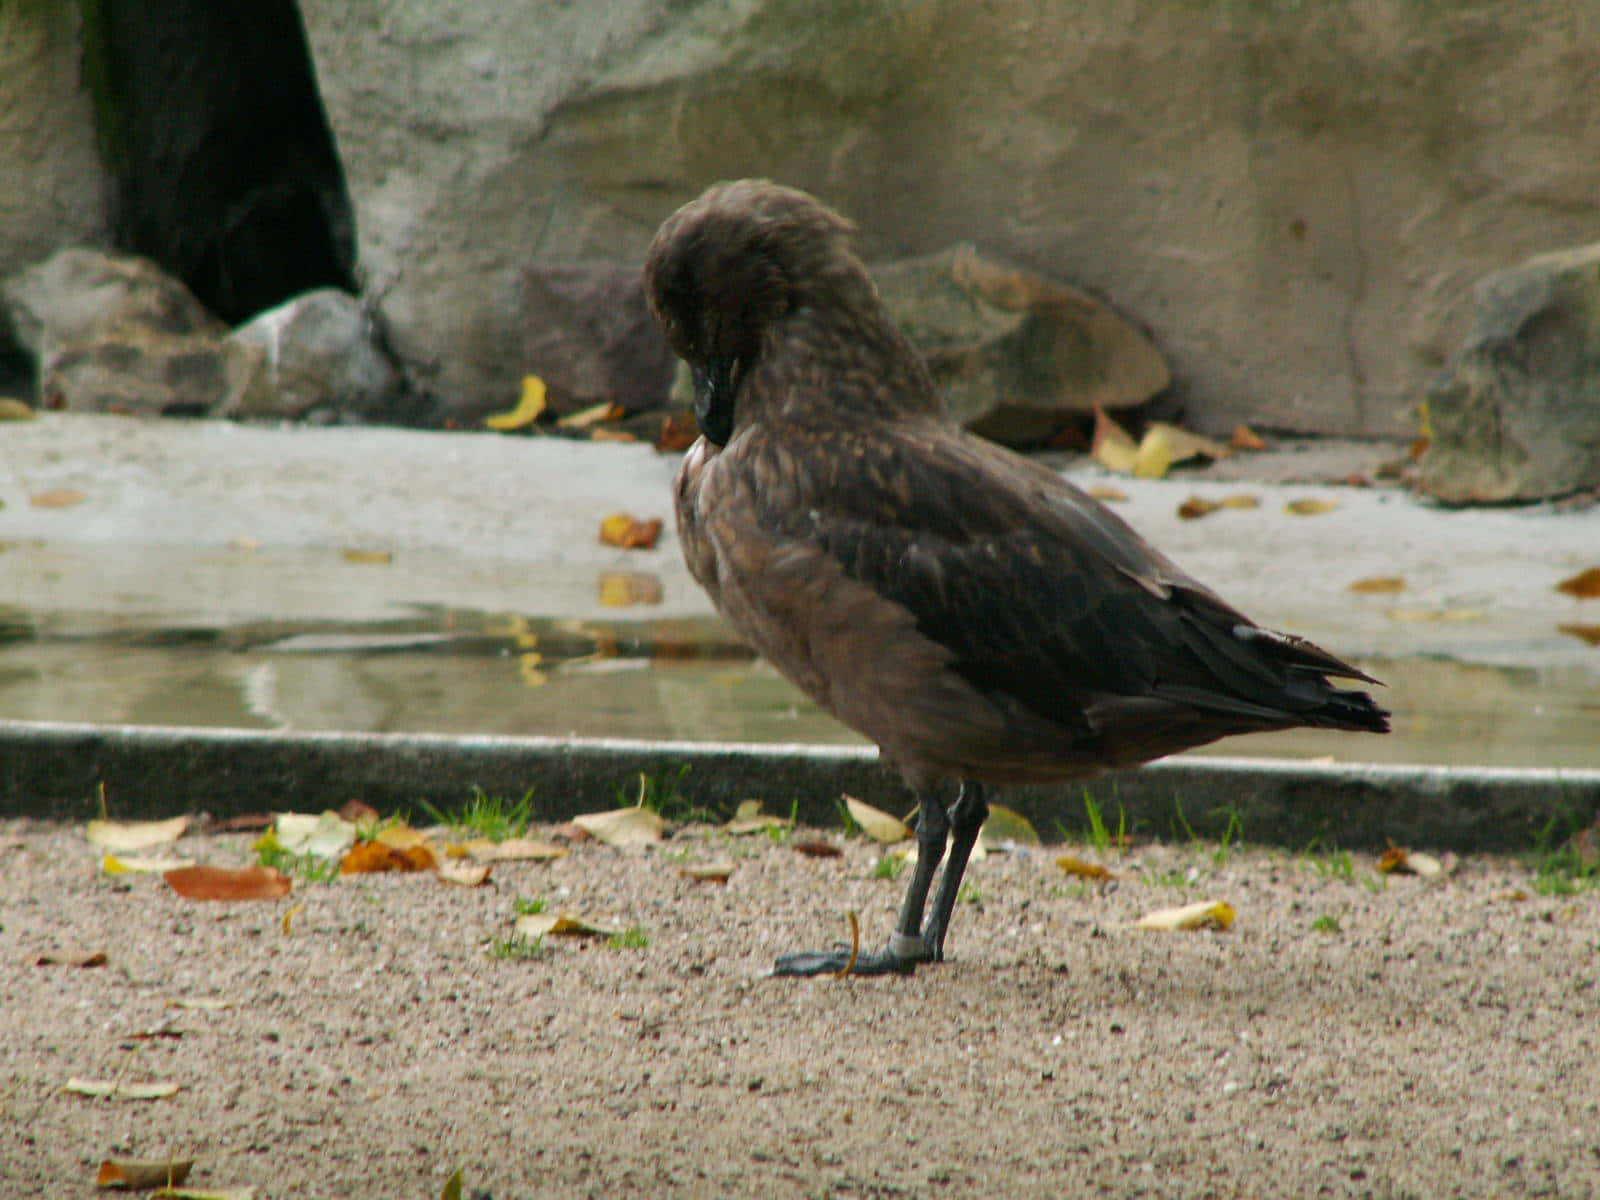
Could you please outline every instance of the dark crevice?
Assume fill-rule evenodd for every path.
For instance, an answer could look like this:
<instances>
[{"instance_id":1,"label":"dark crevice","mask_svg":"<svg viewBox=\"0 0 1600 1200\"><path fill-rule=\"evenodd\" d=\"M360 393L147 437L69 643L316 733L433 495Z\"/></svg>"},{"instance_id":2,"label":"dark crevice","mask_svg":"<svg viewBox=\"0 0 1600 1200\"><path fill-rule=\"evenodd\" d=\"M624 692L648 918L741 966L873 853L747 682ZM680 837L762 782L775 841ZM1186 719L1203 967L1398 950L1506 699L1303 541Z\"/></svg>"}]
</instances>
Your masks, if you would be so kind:
<instances>
[{"instance_id":1,"label":"dark crevice","mask_svg":"<svg viewBox=\"0 0 1600 1200\"><path fill-rule=\"evenodd\" d=\"M220 4L213 0L143 0L138 4L83 0L85 77L94 100L101 151L114 184L113 225L119 247L147 256L184 281L209 309L232 324L312 287L332 286L355 292L355 242L352 210L317 86L301 18L295 0L258 0L244 4Z\"/></svg>"}]
</instances>

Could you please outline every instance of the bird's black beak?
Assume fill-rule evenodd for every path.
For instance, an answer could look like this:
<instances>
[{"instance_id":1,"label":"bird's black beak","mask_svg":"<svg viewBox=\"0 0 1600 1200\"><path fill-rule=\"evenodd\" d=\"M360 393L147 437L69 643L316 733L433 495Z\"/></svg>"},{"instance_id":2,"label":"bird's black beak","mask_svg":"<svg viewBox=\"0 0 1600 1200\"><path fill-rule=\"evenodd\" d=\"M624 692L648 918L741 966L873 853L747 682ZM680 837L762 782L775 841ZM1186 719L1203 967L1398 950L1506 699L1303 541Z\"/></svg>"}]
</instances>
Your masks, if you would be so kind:
<instances>
[{"instance_id":1,"label":"bird's black beak","mask_svg":"<svg viewBox=\"0 0 1600 1200\"><path fill-rule=\"evenodd\" d=\"M698 427L707 440L719 446L725 445L732 433L734 413L734 373L738 365L736 357L711 359L704 367L691 366L694 395L694 413Z\"/></svg>"}]
</instances>

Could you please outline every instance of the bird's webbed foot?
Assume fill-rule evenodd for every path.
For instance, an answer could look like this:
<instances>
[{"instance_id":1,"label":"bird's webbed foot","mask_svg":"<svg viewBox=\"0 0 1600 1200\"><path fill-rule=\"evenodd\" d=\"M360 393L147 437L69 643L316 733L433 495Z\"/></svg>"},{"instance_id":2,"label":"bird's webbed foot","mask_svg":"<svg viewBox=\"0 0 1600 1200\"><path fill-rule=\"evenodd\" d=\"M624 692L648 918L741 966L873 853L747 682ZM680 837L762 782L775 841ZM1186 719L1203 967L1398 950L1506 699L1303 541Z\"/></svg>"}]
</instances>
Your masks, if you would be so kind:
<instances>
[{"instance_id":1,"label":"bird's webbed foot","mask_svg":"<svg viewBox=\"0 0 1600 1200\"><path fill-rule=\"evenodd\" d=\"M898 934L892 937L888 946L878 952L856 953L851 946L842 945L830 950L792 953L779 956L771 973L774 976L803 977L856 975L861 976L878 976L892 974L912 975L918 963L932 960L933 956L921 937L908 938Z\"/></svg>"}]
</instances>

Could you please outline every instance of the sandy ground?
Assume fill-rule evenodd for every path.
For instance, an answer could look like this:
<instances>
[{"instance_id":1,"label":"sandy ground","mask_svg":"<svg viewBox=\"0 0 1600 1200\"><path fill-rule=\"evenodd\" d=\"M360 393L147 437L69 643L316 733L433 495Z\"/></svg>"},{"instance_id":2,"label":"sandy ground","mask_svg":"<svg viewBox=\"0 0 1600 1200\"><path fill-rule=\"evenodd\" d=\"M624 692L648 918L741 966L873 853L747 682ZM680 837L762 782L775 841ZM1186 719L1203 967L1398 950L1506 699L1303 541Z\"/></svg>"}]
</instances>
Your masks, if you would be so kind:
<instances>
[{"instance_id":1,"label":"sandy ground","mask_svg":"<svg viewBox=\"0 0 1600 1200\"><path fill-rule=\"evenodd\" d=\"M844 856L812 859L765 836L734 840L700 826L642 852L585 844L553 863L500 864L490 886L470 890L394 874L296 887L284 901L228 904L183 901L158 877L103 877L79 828L0 822L0 1195L88 1196L102 1157L199 1156L191 1186L256 1188L256 1197L434 1197L457 1168L479 1196L1496 1196L1600 1194L1600 893L1540 894L1528 862L1468 858L1441 880L1376 876L1372 859L1196 844L1110 851L1113 884L1086 884L1062 872L1051 849L992 855L972 868L975 897L960 906L945 963L903 979L787 981L762 977L773 952L833 941L856 909L870 945L885 936L901 883L873 877L878 848L831 833ZM560 941L532 961L490 958L487 943L507 932L518 895L644 930L646 947ZM1142 912L1203 897L1229 900L1240 914L1230 932L1153 933L1129 927ZM60 1091L70 1076L175 1081L182 1090L153 1101L95 1100ZM248 835L184 838L182 853L222 865L249 859ZM726 886L685 879L683 862L734 860ZM41 953L105 951L103 967L36 966ZM218 1010L168 1007L198 997L229 1002Z\"/></svg>"}]
</instances>

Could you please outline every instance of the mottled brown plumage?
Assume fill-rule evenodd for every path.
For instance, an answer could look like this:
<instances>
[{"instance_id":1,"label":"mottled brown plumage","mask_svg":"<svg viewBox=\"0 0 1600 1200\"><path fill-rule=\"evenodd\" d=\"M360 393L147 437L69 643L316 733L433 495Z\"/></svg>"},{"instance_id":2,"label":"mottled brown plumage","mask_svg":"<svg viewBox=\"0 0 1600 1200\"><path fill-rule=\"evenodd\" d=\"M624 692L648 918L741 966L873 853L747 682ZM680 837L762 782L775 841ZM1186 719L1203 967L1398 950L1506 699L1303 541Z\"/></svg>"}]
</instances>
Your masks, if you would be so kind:
<instances>
[{"instance_id":1,"label":"mottled brown plumage","mask_svg":"<svg viewBox=\"0 0 1600 1200\"><path fill-rule=\"evenodd\" d=\"M1388 717L1366 694L1330 687L1326 677L1370 678L1306 641L1262 629L1157 552L1109 510L1040 465L962 431L948 419L918 355L884 313L869 277L849 246L850 224L804 193L758 180L715 186L668 219L651 245L645 269L647 294L668 341L694 372L700 437L677 476L676 518L688 566L722 612L773 664L821 706L874 741L920 797L920 862L888 950L856 962L857 971L902 970L922 959L939 959L955 889L985 811L981 784L1082 778L1238 733L1301 726L1384 731ZM838 954L780 959L779 971L807 975L841 966ZM952 824L955 838L928 926L920 926L927 892ZM937 792L952 780L964 786L948 814Z\"/></svg>"}]
</instances>

